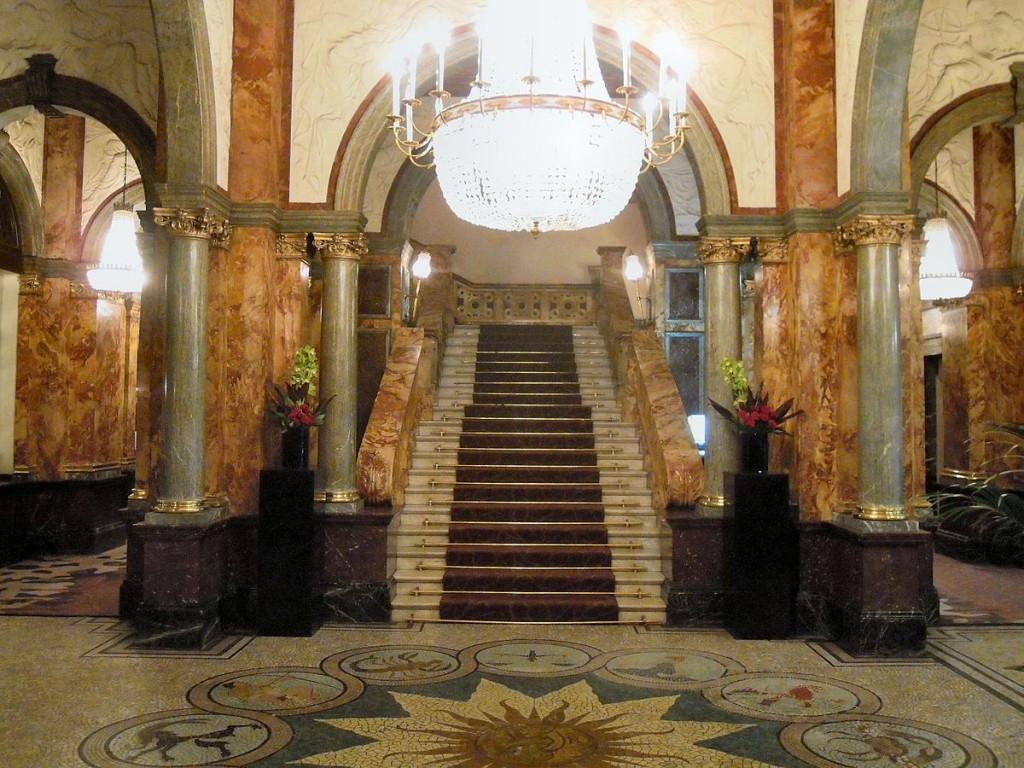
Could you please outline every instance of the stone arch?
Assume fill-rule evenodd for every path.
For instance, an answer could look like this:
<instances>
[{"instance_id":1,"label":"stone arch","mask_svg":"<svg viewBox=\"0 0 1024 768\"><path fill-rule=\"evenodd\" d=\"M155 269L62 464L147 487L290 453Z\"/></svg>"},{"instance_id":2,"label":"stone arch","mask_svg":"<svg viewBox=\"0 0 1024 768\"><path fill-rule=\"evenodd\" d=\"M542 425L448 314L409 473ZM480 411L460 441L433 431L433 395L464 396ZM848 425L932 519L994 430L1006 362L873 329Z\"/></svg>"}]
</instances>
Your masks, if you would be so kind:
<instances>
[{"instance_id":1,"label":"stone arch","mask_svg":"<svg viewBox=\"0 0 1024 768\"><path fill-rule=\"evenodd\" d=\"M911 142L911 201L916 203L923 187L927 170L943 147L963 131L978 125L1009 120L1017 114L1015 90L1012 83L1004 83L974 90L955 100L933 115L919 130ZM1024 201L1017 212L1011 252L1013 263L1019 265L1024 259Z\"/></svg>"},{"instance_id":2,"label":"stone arch","mask_svg":"<svg viewBox=\"0 0 1024 768\"><path fill-rule=\"evenodd\" d=\"M39 104L30 84L30 75L27 73L0 81L0 113L27 106L52 106L70 108L96 119L112 131L128 149L135 160L144 184L147 200L155 202L157 178L156 138L151 128L126 101L103 88L86 80L52 73L45 104Z\"/></svg>"},{"instance_id":3,"label":"stone arch","mask_svg":"<svg viewBox=\"0 0 1024 768\"><path fill-rule=\"evenodd\" d=\"M41 209L30 174L21 157L5 138L0 137L0 176L10 194L20 229L22 256L42 256L45 251Z\"/></svg>"},{"instance_id":4,"label":"stone arch","mask_svg":"<svg viewBox=\"0 0 1024 768\"><path fill-rule=\"evenodd\" d=\"M217 176L215 108L212 61L203 0L151 0L158 49L161 53L160 59L164 101L164 123L169 127L166 154L166 184L178 188L191 188L215 185Z\"/></svg>"},{"instance_id":5,"label":"stone arch","mask_svg":"<svg viewBox=\"0 0 1024 768\"><path fill-rule=\"evenodd\" d=\"M909 75L918 22L923 0L868 0L858 64L854 101L851 150L851 195L858 196L872 195L902 196L903 127Z\"/></svg>"},{"instance_id":6,"label":"stone arch","mask_svg":"<svg viewBox=\"0 0 1024 768\"><path fill-rule=\"evenodd\" d=\"M390 90L383 78L364 100L348 128L336 154L329 184L328 199L336 210L363 211L366 186L375 160L390 138L385 118L390 110ZM735 185L722 141L701 102L691 92L690 97L691 110L685 148L698 182L703 215L725 215L731 212L735 195ZM388 200L385 229L395 235L411 226L410 213L434 177L433 173L410 174L408 161L396 177ZM447 53L448 71L475 62L476 41L468 25L457 29ZM595 27L595 44L600 61L614 67L619 55L615 33L605 28ZM640 57L633 65L634 82L645 88L657 83L658 73L657 62L649 57ZM637 191L642 206L654 198L649 173L643 175ZM403 178L407 175L424 177L412 186Z\"/></svg>"}]
</instances>

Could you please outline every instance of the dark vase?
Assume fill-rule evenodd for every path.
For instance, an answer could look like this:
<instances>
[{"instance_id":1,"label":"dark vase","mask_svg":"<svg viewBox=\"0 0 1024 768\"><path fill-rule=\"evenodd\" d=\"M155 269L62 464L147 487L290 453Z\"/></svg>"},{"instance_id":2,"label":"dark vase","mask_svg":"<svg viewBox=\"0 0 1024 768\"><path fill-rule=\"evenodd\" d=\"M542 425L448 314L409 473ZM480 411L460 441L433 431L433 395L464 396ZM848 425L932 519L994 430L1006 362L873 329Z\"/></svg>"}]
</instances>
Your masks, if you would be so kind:
<instances>
[{"instance_id":1,"label":"dark vase","mask_svg":"<svg viewBox=\"0 0 1024 768\"><path fill-rule=\"evenodd\" d=\"M762 473L767 472L769 460L769 435L767 431L759 430L755 431L745 431L740 433L741 461L741 471L746 472L753 472Z\"/></svg>"},{"instance_id":2,"label":"dark vase","mask_svg":"<svg viewBox=\"0 0 1024 768\"><path fill-rule=\"evenodd\" d=\"M308 465L309 439L309 429L305 427L293 427L282 433L281 444L282 466L286 468L297 469L306 469Z\"/></svg>"}]
</instances>

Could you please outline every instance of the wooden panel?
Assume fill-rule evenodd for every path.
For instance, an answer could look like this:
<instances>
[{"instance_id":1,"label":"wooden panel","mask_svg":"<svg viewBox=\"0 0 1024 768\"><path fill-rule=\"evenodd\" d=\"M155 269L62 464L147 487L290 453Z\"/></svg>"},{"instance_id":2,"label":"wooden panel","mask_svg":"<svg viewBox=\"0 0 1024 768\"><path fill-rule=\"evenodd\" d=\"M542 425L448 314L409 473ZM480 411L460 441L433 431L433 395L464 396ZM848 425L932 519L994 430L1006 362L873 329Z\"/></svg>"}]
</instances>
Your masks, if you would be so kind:
<instances>
[{"instance_id":1,"label":"wooden panel","mask_svg":"<svg viewBox=\"0 0 1024 768\"><path fill-rule=\"evenodd\" d=\"M357 406L357 445L361 444L362 439L368 423L378 389L386 367L390 344L390 331L385 329L374 329L360 328L358 332L358 361Z\"/></svg>"},{"instance_id":2,"label":"wooden panel","mask_svg":"<svg viewBox=\"0 0 1024 768\"><path fill-rule=\"evenodd\" d=\"M359 316L380 317L389 317L391 304L391 265L373 264L360 264L358 274L358 312Z\"/></svg>"}]
</instances>

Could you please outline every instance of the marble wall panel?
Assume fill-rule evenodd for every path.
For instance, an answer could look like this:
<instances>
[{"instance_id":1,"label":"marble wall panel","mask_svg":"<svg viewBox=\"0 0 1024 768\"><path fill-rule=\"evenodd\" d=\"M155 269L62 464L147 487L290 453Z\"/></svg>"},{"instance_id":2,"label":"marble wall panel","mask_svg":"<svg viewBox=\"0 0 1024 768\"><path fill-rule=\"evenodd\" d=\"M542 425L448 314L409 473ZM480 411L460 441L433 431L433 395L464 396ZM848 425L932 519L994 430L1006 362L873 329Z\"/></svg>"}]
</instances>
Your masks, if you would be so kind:
<instances>
[{"instance_id":1,"label":"marble wall panel","mask_svg":"<svg viewBox=\"0 0 1024 768\"><path fill-rule=\"evenodd\" d=\"M840 422L844 352L840 351L844 344L841 327L841 274L843 261L834 257L831 235L826 233L795 234L790 240L791 286L794 294L796 315L794 346L794 397L805 413L790 425L796 442L796 461L791 484L794 500L798 502L803 518L808 520L831 519L839 492L837 456L850 448L841 444Z\"/></svg>"},{"instance_id":2,"label":"marble wall panel","mask_svg":"<svg viewBox=\"0 0 1024 768\"><path fill-rule=\"evenodd\" d=\"M15 463L29 467L41 479L59 479L68 417L67 403L69 392L68 368L63 335L63 308L70 300L70 285L67 280L48 279L43 281L40 293L22 293L19 299L15 433Z\"/></svg>"},{"instance_id":3,"label":"marble wall panel","mask_svg":"<svg viewBox=\"0 0 1024 768\"><path fill-rule=\"evenodd\" d=\"M101 298L96 301L96 364L94 410L97 447L92 461L112 462L121 460L124 456L123 450L125 439L127 411L126 402L126 381L125 373L130 351L126 346L128 339L127 315L123 301L113 302Z\"/></svg>"},{"instance_id":4,"label":"marble wall panel","mask_svg":"<svg viewBox=\"0 0 1024 768\"><path fill-rule=\"evenodd\" d=\"M903 396L902 400L904 432L903 454L904 464L904 497L907 503L925 492L925 420L923 327L919 283L919 254L923 252L923 243L915 243L902 248L899 261L900 283L901 363Z\"/></svg>"},{"instance_id":5,"label":"marble wall panel","mask_svg":"<svg viewBox=\"0 0 1024 768\"><path fill-rule=\"evenodd\" d=\"M795 354L797 335L794 301L795 294L791 274L792 265L786 260L764 260L756 276L754 344L759 362L756 377L772 395L773 403L777 404L797 395L796 377L797 365ZM771 450L771 471L787 471L794 466L796 442L791 436L773 436ZM794 400L794 409L803 408L799 400ZM792 436L794 424L786 429Z\"/></svg>"},{"instance_id":6,"label":"marble wall panel","mask_svg":"<svg viewBox=\"0 0 1024 768\"><path fill-rule=\"evenodd\" d=\"M292 12L290 3L266 3L259 0L234 0L234 67L228 71L233 81L231 92L231 151L228 186L235 201L285 202L286 198L289 127L290 123L287 106L290 94Z\"/></svg>"},{"instance_id":7,"label":"marble wall panel","mask_svg":"<svg viewBox=\"0 0 1024 768\"><path fill-rule=\"evenodd\" d=\"M81 216L85 130L85 118L73 115L68 115L61 117L47 117L45 121L44 156L42 184L42 213L46 253L47 257L78 261L80 256Z\"/></svg>"},{"instance_id":8,"label":"marble wall panel","mask_svg":"<svg viewBox=\"0 0 1024 768\"><path fill-rule=\"evenodd\" d=\"M969 428L968 410L969 406L968 375L969 350L967 344L967 306L942 308L942 363L941 371L942 409L941 462L940 472L948 468L961 471L969 471L970 461L968 450Z\"/></svg>"},{"instance_id":9,"label":"marble wall panel","mask_svg":"<svg viewBox=\"0 0 1024 768\"><path fill-rule=\"evenodd\" d=\"M857 263L855 254L851 252L838 257L838 317L836 326L837 340L838 400L836 404L836 441L835 450L836 464L835 497L833 504L833 511L849 511L856 503L859 496L859 444L858 437L860 428L858 370Z\"/></svg>"},{"instance_id":10,"label":"marble wall panel","mask_svg":"<svg viewBox=\"0 0 1024 768\"><path fill-rule=\"evenodd\" d=\"M967 316L967 382L971 470L991 474L1001 466L996 460L1005 448L991 444L990 424L1003 422L1024 423L1024 398L1020 383L1024 378L1024 359L1019 352L1024 346L1024 306L1011 287L999 286L975 290L968 299Z\"/></svg>"},{"instance_id":11,"label":"marble wall panel","mask_svg":"<svg viewBox=\"0 0 1024 768\"><path fill-rule=\"evenodd\" d=\"M836 135L833 12L832 2L819 0L786 0L774 3L776 32L775 49L777 177L778 206L783 210L793 207L814 207L834 204L836 198Z\"/></svg>"},{"instance_id":12,"label":"marble wall panel","mask_svg":"<svg viewBox=\"0 0 1024 768\"><path fill-rule=\"evenodd\" d=\"M165 337L166 267L167 241L164 236L147 234L139 238L148 277L140 296L138 330L136 420L136 492L154 498L159 485L159 458L161 439L160 422L163 399L163 368Z\"/></svg>"},{"instance_id":13,"label":"marble wall panel","mask_svg":"<svg viewBox=\"0 0 1024 768\"><path fill-rule=\"evenodd\" d=\"M240 227L234 231L231 249L211 249L208 370L206 414L207 448L206 487L208 493L227 494L233 514L254 514L256 510L258 469L266 464L267 449L274 429L265 409L267 404L266 383L271 376L272 351L266 340L271 336L273 275L276 261L275 233L268 229Z\"/></svg>"},{"instance_id":14,"label":"marble wall panel","mask_svg":"<svg viewBox=\"0 0 1024 768\"><path fill-rule=\"evenodd\" d=\"M62 339L64 346L66 368L64 374L69 380L68 400L66 404L67 414L67 429L62 457L65 464L87 464L94 461L99 449L97 430L97 400L99 365L97 357L97 300L93 293L73 284L71 299L61 309L63 316Z\"/></svg>"},{"instance_id":15,"label":"marble wall panel","mask_svg":"<svg viewBox=\"0 0 1024 768\"><path fill-rule=\"evenodd\" d=\"M991 124L973 128L974 150L974 168L975 226L986 267L994 269L1010 267L1013 236L1016 220L1014 162L1014 129Z\"/></svg>"},{"instance_id":16,"label":"marble wall panel","mask_svg":"<svg viewBox=\"0 0 1024 768\"><path fill-rule=\"evenodd\" d=\"M125 374L126 387L124 392L125 412L125 427L121 451L121 456L128 460L134 460L136 455L137 438L136 434L138 407L138 368L140 329L140 307L138 303L134 303L131 307L126 307L127 316L127 335L128 353L126 358L127 370Z\"/></svg>"}]
</instances>

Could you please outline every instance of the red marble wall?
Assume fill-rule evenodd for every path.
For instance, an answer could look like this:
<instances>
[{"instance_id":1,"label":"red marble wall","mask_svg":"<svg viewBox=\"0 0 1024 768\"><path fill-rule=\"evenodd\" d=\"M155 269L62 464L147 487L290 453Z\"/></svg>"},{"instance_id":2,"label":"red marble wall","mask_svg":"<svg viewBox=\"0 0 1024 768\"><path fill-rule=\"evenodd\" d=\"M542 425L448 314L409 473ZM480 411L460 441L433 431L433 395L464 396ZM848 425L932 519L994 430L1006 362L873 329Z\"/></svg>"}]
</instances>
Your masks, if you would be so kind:
<instances>
[{"instance_id":1,"label":"red marble wall","mask_svg":"<svg viewBox=\"0 0 1024 768\"><path fill-rule=\"evenodd\" d=\"M974 159L975 227L986 268L1006 268L1011 266L1012 241L1016 218L1014 166L1015 157L1013 129L991 124L975 127L973 131Z\"/></svg>"},{"instance_id":2,"label":"red marble wall","mask_svg":"<svg viewBox=\"0 0 1024 768\"><path fill-rule=\"evenodd\" d=\"M835 204L837 197L837 170L833 15L834 9L832 0L774 0L775 29L776 163L778 206L782 211L794 207L821 207Z\"/></svg>"},{"instance_id":3,"label":"red marble wall","mask_svg":"<svg viewBox=\"0 0 1024 768\"><path fill-rule=\"evenodd\" d=\"M44 153L41 208L44 228L45 254L47 258L58 258L70 261L79 261L81 256L81 229L85 126L85 118L73 115L68 115L61 117L46 117L44 131Z\"/></svg>"},{"instance_id":4,"label":"red marble wall","mask_svg":"<svg viewBox=\"0 0 1024 768\"><path fill-rule=\"evenodd\" d=\"M970 465L968 446L969 435L967 373L968 358L967 339L967 309L965 305L942 308L942 356L941 377L942 399L942 465L938 468L940 472L947 468L968 472Z\"/></svg>"},{"instance_id":5,"label":"red marble wall","mask_svg":"<svg viewBox=\"0 0 1024 768\"><path fill-rule=\"evenodd\" d=\"M70 390L69 367L63 342L65 307L71 301L71 286L67 280L45 279L38 293L22 293L19 300L15 427L15 464L27 466L44 479L55 479L60 476L67 425L67 404Z\"/></svg>"},{"instance_id":6,"label":"red marble wall","mask_svg":"<svg viewBox=\"0 0 1024 768\"><path fill-rule=\"evenodd\" d=\"M136 416L135 421L137 432L135 492L148 496L159 488L160 420L163 398L163 364L165 339L164 316L166 300L166 239L163 235L148 234L140 238L140 246L143 250L148 276L142 292L138 325L137 379Z\"/></svg>"},{"instance_id":7,"label":"red marble wall","mask_svg":"<svg viewBox=\"0 0 1024 768\"><path fill-rule=\"evenodd\" d=\"M900 261L901 356L902 374L904 437L904 497L908 501L924 493L926 476L924 423L925 419L924 396L924 368L922 315L919 285L919 254L923 252L923 243L916 243L902 249Z\"/></svg>"},{"instance_id":8,"label":"red marble wall","mask_svg":"<svg viewBox=\"0 0 1024 768\"><path fill-rule=\"evenodd\" d=\"M797 334L794 299L794 287L790 279L791 268L788 241L780 241L776 246L765 248L762 243L762 265L756 276L754 340L758 361L758 378L772 395L775 403L781 402L797 393L794 349ZM771 470L776 471L789 471L795 464L796 440L790 436L773 436L771 448ZM795 425L791 422L788 431L792 434ZM799 403L795 403L794 408L802 407Z\"/></svg>"}]
</instances>

